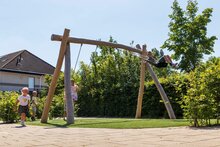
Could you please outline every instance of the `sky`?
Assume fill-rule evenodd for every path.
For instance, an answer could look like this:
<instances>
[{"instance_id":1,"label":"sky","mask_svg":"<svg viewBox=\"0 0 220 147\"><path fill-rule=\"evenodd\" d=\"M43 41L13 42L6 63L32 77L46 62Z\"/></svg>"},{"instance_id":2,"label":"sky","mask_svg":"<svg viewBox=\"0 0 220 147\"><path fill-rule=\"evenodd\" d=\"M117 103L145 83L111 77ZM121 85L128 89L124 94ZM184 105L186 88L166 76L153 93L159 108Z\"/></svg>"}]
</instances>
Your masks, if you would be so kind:
<instances>
[{"instance_id":1,"label":"sky","mask_svg":"<svg viewBox=\"0 0 220 147\"><path fill-rule=\"evenodd\" d=\"M168 15L172 13L171 7L174 0L110 0L106 1L102 0L18 0L14 1L10 0L0 0L0 56L16 51L25 49L54 66L56 66L56 64L60 47L60 42L52 41L50 39L52 34L63 34L64 28L70 29L70 36L90 39L107 41L111 35L118 43L129 45L133 40L135 44L147 44L148 50L155 48L159 48L168 37L169 30L168 25L170 21ZM197 0L199 9L199 14L206 8L213 8L213 15L211 18L212 22L208 24L208 32L207 36L217 36L219 39L215 43L213 56L220 57L220 32L219 28L220 24L220 0L214 0L210 1L206 0ZM96 47L94 46L83 45L79 60L88 63L90 62L90 56ZM71 44L71 65L74 69L79 48L80 45ZM182 8L185 9L188 0L178 0ZM164 53L171 54L169 52ZM208 58L209 56L204 57Z\"/></svg>"}]
</instances>

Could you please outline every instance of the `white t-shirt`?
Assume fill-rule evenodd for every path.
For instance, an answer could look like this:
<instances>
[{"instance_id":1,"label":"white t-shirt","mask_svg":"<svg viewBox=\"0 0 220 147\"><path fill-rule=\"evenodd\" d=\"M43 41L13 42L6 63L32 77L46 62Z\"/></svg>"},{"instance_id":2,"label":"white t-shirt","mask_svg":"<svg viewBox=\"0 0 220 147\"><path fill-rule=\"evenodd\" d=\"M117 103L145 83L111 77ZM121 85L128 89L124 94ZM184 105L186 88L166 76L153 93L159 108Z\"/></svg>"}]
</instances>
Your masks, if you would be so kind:
<instances>
[{"instance_id":1,"label":"white t-shirt","mask_svg":"<svg viewBox=\"0 0 220 147\"><path fill-rule=\"evenodd\" d=\"M30 101L30 96L29 95L25 96L21 95L18 97L19 102L21 106L27 106L28 105L28 101Z\"/></svg>"}]
</instances>

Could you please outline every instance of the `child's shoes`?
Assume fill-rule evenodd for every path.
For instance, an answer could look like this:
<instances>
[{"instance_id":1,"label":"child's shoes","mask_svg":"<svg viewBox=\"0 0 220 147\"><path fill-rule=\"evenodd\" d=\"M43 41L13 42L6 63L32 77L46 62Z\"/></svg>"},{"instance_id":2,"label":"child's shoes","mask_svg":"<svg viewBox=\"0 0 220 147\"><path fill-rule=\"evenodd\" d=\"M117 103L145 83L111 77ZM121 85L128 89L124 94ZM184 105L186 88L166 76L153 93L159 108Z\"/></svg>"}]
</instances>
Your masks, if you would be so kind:
<instances>
[{"instance_id":1,"label":"child's shoes","mask_svg":"<svg viewBox=\"0 0 220 147\"><path fill-rule=\"evenodd\" d=\"M172 63L171 67L172 65L172 67L177 69L178 67L178 63Z\"/></svg>"},{"instance_id":2,"label":"child's shoes","mask_svg":"<svg viewBox=\"0 0 220 147\"><path fill-rule=\"evenodd\" d=\"M21 121L21 125L24 126L26 126L24 121Z\"/></svg>"}]
</instances>

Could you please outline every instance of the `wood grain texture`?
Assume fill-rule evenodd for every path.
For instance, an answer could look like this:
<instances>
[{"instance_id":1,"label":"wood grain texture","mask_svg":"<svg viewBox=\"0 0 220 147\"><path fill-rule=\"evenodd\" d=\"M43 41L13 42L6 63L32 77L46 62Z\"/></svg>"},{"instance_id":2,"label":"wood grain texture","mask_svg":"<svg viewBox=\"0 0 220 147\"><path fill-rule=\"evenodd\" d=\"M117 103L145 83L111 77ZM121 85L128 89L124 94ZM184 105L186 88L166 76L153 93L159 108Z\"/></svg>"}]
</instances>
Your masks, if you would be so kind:
<instances>
[{"instance_id":1,"label":"wood grain texture","mask_svg":"<svg viewBox=\"0 0 220 147\"><path fill-rule=\"evenodd\" d=\"M142 55L141 61L140 76L140 85L139 90L137 103L136 114L135 118L141 118L142 108L143 97L144 93L144 89L145 75L145 69L146 71L145 66L146 68L145 64L146 62L144 58L145 56L146 58L147 54L146 45L143 45L142 50L142 52L141 57ZM136 47L140 48L139 46Z\"/></svg>"},{"instance_id":2,"label":"wood grain texture","mask_svg":"<svg viewBox=\"0 0 220 147\"><path fill-rule=\"evenodd\" d=\"M57 63L52 79L49 89L45 104L44 105L44 109L41 117L41 121L42 123L46 123L47 121L50 108L50 107L55 90L58 78L59 77L63 62L64 57L66 50L69 34L70 30L69 29L65 29L64 31L63 38L61 42L60 50L58 58Z\"/></svg>"},{"instance_id":3,"label":"wood grain texture","mask_svg":"<svg viewBox=\"0 0 220 147\"><path fill-rule=\"evenodd\" d=\"M118 44L109 42L94 40L80 38L70 37L68 38L68 42L72 43L81 44L87 44L101 46L107 46L115 48L118 48L134 52L141 54L142 52L141 50L128 46L122 44ZM62 36L53 34L51 37L51 40L54 41L62 41L63 39L63 37Z\"/></svg>"}]
</instances>

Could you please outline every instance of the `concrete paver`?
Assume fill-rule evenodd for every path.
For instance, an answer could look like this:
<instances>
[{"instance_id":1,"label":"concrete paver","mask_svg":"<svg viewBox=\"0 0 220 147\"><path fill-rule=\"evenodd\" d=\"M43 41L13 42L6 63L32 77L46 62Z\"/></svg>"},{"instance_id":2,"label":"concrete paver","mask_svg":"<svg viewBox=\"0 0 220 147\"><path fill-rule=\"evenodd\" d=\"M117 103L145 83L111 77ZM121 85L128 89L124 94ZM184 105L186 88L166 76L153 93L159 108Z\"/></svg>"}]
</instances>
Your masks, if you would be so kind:
<instances>
[{"instance_id":1,"label":"concrete paver","mask_svg":"<svg viewBox=\"0 0 220 147\"><path fill-rule=\"evenodd\" d=\"M41 146L52 147L119 147L123 146L130 147L162 147L160 146L169 147L216 147L220 146L220 127L212 128L206 128L198 129L187 127L161 128L137 129L107 129L85 128L61 128L51 127L33 126L21 127L17 124L0 124L0 147L37 147Z\"/></svg>"}]
</instances>

